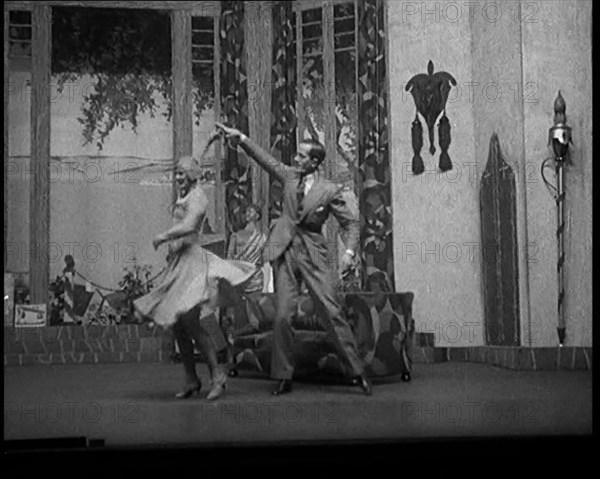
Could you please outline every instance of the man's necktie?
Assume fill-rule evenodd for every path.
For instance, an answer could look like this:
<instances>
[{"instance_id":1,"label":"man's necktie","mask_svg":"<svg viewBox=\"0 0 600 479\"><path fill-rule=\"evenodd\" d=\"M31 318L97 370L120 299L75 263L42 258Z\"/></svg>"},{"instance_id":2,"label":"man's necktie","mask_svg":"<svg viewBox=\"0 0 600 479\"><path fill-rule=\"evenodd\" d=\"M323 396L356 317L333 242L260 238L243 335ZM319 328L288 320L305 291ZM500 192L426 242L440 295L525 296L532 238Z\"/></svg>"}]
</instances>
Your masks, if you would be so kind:
<instances>
[{"instance_id":1,"label":"man's necktie","mask_svg":"<svg viewBox=\"0 0 600 479\"><path fill-rule=\"evenodd\" d=\"M297 197L298 211L301 211L302 207L302 203L305 195L304 190L305 190L306 178L304 175L301 175L299 180L297 193Z\"/></svg>"}]
</instances>

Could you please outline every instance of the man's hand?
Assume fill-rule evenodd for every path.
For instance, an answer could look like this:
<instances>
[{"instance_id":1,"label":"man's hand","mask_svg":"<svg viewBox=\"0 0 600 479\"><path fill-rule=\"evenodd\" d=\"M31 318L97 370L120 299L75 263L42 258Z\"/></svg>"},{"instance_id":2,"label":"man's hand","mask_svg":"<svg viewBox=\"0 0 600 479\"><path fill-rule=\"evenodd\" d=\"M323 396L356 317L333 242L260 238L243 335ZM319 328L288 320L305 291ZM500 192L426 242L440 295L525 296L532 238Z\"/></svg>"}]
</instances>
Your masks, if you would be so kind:
<instances>
[{"instance_id":1,"label":"man's hand","mask_svg":"<svg viewBox=\"0 0 600 479\"><path fill-rule=\"evenodd\" d=\"M236 148L243 134L242 132L234 128L228 127L223 124L219 122L214 122L218 130L219 131L225 134L226 138L229 140L232 147Z\"/></svg>"},{"instance_id":2,"label":"man's hand","mask_svg":"<svg viewBox=\"0 0 600 479\"><path fill-rule=\"evenodd\" d=\"M167 241L163 235L163 234L158 234L152 241L153 246L156 251L160 245L165 242Z\"/></svg>"},{"instance_id":3,"label":"man's hand","mask_svg":"<svg viewBox=\"0 0 600 479\"><path fill-rule=\"evenodd\" d=\"M342 275L348 271L349 269L353 267L354 263L354 259L352 255L348 252L345 252L341 259L340 264L340 270Z\"/></svg>"}]
</instances>

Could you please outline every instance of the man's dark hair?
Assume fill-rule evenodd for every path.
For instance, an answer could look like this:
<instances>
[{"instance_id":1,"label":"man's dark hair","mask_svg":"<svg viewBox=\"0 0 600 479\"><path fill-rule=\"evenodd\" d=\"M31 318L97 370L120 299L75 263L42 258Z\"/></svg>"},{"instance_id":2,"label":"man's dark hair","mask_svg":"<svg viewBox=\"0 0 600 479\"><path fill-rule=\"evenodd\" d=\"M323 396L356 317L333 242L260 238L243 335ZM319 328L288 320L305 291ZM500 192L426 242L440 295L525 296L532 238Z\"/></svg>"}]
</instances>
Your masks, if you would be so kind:
<instances>
[{"instance_id":1,"label":"man's dark hair","mask_svg":"<svg viewBox=\"0 0 600 479\"><path fill-rule=\"evenodd\" d=\"M313 139L304 139L299 143L309 145L310 148L309 153L310 157L315 158L320 166L321 165L326 155L326 151L324 146L320 142Z\"/></svg>"}]
</instances>

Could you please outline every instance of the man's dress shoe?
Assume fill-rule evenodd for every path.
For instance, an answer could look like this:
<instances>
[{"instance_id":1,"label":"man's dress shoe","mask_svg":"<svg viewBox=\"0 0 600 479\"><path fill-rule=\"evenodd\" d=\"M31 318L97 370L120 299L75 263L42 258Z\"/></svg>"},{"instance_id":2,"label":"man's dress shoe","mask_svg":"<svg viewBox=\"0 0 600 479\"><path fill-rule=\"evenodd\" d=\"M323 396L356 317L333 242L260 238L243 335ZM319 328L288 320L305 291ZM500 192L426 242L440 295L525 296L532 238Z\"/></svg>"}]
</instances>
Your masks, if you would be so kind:
<instances>
[{"instance_id":1,"label":"man's dress shoe","mask_svg":"<svg viewBox=\"0 0 600 479\"><path fill-rule=\"evenodd\" d=\"M290 380L281 380L278 384L276 389L272 392L272 395L276 396L284 394L289 393L292 391L292 381Z\"/></svg>"},{"instance_id":2,"label":"man's dress shoe","mask_svg":"<svg viewBox=\"0 0 600 479\"><path fill-rule=\"evenodd\" d=\"M372 395L372 387L371 383L367 377L363 375L362 375L360 376L359 376L353 380L353 385L359 386L362 390L362 391L368 395Z\"/></svg>"}]
</instances>

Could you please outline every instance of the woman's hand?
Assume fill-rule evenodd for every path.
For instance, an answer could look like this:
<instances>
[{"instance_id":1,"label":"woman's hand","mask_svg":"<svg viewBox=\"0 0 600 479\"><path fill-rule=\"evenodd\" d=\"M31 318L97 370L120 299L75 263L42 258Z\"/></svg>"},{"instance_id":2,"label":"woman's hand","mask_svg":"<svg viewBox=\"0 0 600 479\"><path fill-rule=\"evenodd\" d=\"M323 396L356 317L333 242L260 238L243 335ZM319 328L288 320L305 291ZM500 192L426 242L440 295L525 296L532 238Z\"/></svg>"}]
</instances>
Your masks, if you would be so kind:
<instances>
[{"instance_id":1,"label":"woman's hand","mask_svg":"<svg viewBox=\"0 0 600 479\"><path fill-rule=\"evenodd\" d=\"M153 246L155 250L157 250L159 246L163 243L167 241L167 240L163 234L158 234L152 241Z\"/></svg>"}]
</instances>

